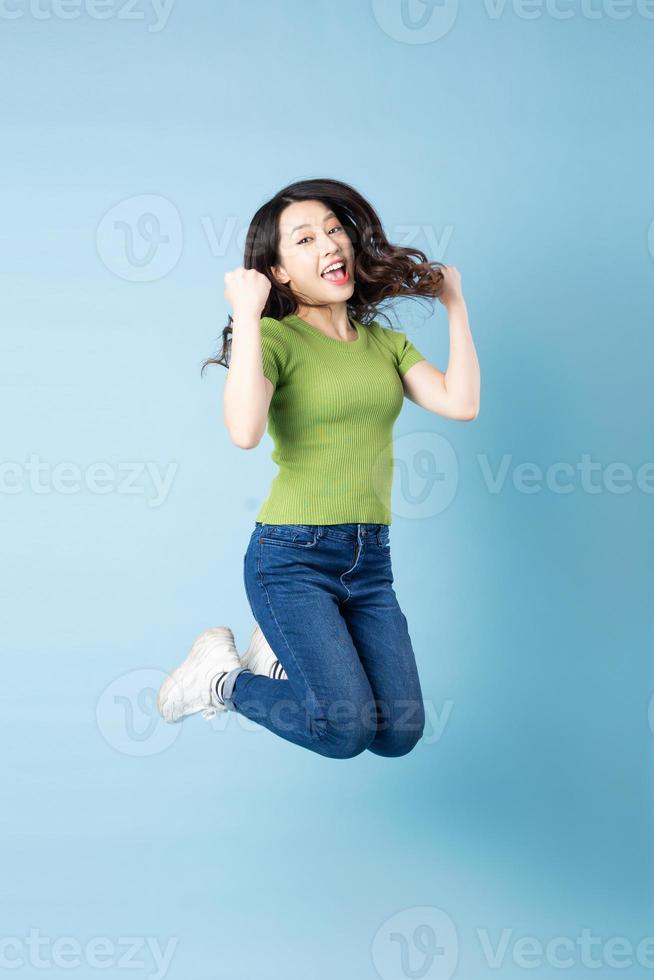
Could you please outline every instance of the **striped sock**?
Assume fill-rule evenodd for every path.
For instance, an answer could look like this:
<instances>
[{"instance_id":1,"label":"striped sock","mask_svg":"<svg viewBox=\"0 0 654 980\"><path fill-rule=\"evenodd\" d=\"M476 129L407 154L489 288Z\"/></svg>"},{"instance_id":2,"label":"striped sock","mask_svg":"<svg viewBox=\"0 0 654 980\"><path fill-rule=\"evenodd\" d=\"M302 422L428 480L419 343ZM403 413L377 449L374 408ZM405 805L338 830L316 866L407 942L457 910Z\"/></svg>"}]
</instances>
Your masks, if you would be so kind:
<instances>
[{"instance_id":1,"label":"striped sock","mask_svg":"<svg viewBox=\"0 0 654 980\"><path fill-rule=\"evenodd\" d=\"M215 677L213 684L215 696L220 704L224 706L223 691L225 681L228 671L223 671Z\"/></svg>"}]
</instances>

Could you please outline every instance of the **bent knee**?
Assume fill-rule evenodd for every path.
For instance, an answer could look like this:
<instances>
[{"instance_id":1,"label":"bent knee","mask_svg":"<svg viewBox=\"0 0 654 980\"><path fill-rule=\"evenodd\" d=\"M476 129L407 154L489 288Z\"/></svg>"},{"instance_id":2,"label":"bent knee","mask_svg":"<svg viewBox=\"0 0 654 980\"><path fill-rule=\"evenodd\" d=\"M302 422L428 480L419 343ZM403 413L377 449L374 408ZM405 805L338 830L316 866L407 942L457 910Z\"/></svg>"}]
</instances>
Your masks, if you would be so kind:
<instances>
[{"instance_id":1,"label":"bent knee","mask_svg":"<svg viewBox=\"0 0 654 980\"><path fill-rule=\"evenodd\" d=\"M356 724L338 725L332 722L325 722L316 726L319 741L321 754L331 758L346 759L352 758L364 752L375 738L375 732L368 729L363 725Z\"/></svg>"},{"instance_id":2,"label":"bent knee","mask_svg":"<svg viewBox=\"0 0 654 980\"><path fill-rule=\"evenodd\" d=\"M394 725L379 729L374 739L368 747L374 753L385 756L392 757L405 755L412 751L421 739L424 733L425 723L424 705L420 701L417 708L413 713L411 719L404 719L402 723L398 722Z\"/></svg>"},{"instance_id":3,"label":"bent knee","mask_svg":"<svg viewBox=\"0 0 654 980\"><path fill-rule=\"evenodd\" d=\"M321 747L317 750L323 754L333 758L348 759L358 755L365 751L378 733L375 711L375 703L368 691L363 690L355 693L349 691L347 696L332 699L328 707L313 714L312 727Z\"/></svg>"},{"instance_id":4,"label":"bent knee","mask_svg":"<svg viewBox=\"0 0 654 980\"><path fill-rule=\"evenodd\" d=\"M418 743L422 737L423 730L413 733L384 733L376 737L368 746L369 750L376 754L387 757L397 757L405 755L412 751Z\"/></svg>"}]
</instances>

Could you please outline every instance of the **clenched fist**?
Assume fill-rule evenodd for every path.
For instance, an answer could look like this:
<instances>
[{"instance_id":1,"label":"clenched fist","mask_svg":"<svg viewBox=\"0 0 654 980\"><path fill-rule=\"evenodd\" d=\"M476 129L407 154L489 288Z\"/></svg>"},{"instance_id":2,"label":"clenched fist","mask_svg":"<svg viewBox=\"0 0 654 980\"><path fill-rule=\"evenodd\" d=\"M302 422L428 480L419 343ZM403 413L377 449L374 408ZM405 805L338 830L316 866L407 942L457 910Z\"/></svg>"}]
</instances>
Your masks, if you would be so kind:
<instances>
[{"instance_id":1,"label":"clenched fist","mask_svg":"<svg viewBox=\"0 0 654 980\"><path fill-rule=\"evenodd\" d=\"M269 279L263 274L253 269L246 269L242 265L226 273L224 277L225 288L224 295L234 311L241 315L250 313L260 317L269 295L272 285Z\"/></svg>"}]
</instances>

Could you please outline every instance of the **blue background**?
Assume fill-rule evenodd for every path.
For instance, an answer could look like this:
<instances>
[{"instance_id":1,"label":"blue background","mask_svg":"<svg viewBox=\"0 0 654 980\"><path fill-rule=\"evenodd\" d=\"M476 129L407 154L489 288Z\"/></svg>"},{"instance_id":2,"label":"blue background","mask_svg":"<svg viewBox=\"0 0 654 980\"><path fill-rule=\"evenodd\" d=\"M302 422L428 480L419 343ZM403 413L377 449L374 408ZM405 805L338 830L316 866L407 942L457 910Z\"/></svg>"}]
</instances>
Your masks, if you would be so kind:
<instances>
[{"instance_id":1,"label":"blue background","mask_svg":"<svg viewBox=\"0 0 654 980\"><path fill-rule=\"evenodd\" d=\"M50 937L177 940L168 978L470 978L651 976L652 966L585 968L577 950L572 969L560 970L545 953L529 971L512 956L518 937L622 937L634 945L652 933L652 474L638 487L635 472L652 458L653 142L649 93L654 22L632 3L621 20L606 1L523 8L514 3L408 4L414 27L402 23L399 2L174 3L164 24L144 0L127 17L117 0L102 21L83 6L68 20L43 0L40 14L17 0L0 16L4 102L1 404L3 418L1 519L4 772L2 933L16 941L5 957L24 957L15 977L43 976L25 945L30 928ZM268 435L254 452L231 445L222 420L223 367L198 373L227 321L223 274L241 263L244 234L256 208L290 180L325 175L350 182L377 207L389 237L460 269L482 372L481 414L472 424L446 420L406 401L395 431L403 475L396 473L392 535L395 588L409 622L428 710L426 737L407 757L328 760L234 717L165 726L154 714L153 691L209 625L230 625L242 652L254 625L242 585L242 553L274 472ZM394 321L434 365L447 367L448 333L444 308L409 302ZM593 493L576 472L564 494L544 482L549 466L580 463L586 454L597 465ZM157 976L143 949L140 969L51 966L50 975ZM510 938L501 971L485 959L478 929ZM446 477L426 487L417 462L441 446ZM540 466L544 479L533 493L513 481L516 466ZM102 492L84 482L95 462L113 467ZM174 476L158 500L147 464ZM630 466L619 493L608 475L615 462ZM495 490L487 478L505 459L506 481ZM42 463L40 483L29 477L29 458ZM447 954L423 952L435 934ZM428 933L433 917L455 931ZM54 467L71 463L68 483Z\"/></svg>"}]
</instances>

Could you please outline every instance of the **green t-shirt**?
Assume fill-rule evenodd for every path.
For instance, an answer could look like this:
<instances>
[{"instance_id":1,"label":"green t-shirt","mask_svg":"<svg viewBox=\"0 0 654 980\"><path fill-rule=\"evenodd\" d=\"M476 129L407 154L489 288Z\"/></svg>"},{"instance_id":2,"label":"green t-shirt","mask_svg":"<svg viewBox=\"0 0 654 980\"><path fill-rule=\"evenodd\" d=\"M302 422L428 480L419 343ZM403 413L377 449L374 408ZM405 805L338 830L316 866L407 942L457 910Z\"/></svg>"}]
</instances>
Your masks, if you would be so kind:
<instances>
[{"instance_id":1,"label":"green t-shirt","mask_svg":"<svg viewBox=\"0 0 654 980\"><path fill-rule=\"evenodd\" d=\"M383 327L375 320L367 326L352 320L359 336L356 341L334 340L292 313L281 320L267 317L260 319L263 373L275 387L269 409L267 429L274 443L272 461L280 468L273 480L269 495L255 516L257 521L276 524L312 524L371 523L391 524L391 494L394 464L392 430L403 404L404 392L401 378L412 365L425 358L403 333Z\"/></svg>"}]
</instances>

